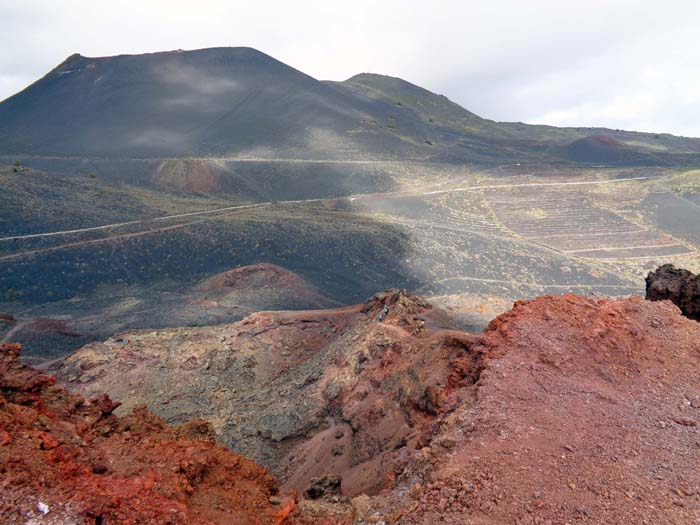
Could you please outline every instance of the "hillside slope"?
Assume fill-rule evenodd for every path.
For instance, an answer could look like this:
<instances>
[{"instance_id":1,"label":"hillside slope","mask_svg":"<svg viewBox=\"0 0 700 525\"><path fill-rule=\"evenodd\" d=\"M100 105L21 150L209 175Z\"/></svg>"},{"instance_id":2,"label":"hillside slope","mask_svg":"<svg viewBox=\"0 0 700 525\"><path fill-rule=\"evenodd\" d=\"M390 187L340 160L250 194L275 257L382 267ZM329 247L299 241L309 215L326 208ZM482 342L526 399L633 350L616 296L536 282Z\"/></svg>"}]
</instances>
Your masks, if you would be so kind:
<instances>
[{"instance_id":1,"label":"hillside slope","mask_svg":"<svg viewBox=\"0 0 700 525\"><path fill-rule=\"evenodd\" d=\"M252 455L282 477L284 488L303 490L319 476L340 476L340 490L353 499L357 519L406 524L463 523L497 524L508 523L692 523L700 517L700 464L696 452L700 402L696 379L700 368L700 324L684 317L670 302L650 302L638 298L590 300L576 295L550 296L515 303L513 309L493 320L482 336L450 329L450 317L414 295L391 290L353 308L305 312L257 313L234 325L190 330L133 333L128 347L110 341L89 345L64 361L58 376L83 393L106 391L124 397L126 408L145 402L171 422L197 414L212 422L220 438L234 449Z\"/></svg>"},{"instance_id":2,"label":"hillside slope","mask_svg":"<svg viewBox=\"0 0 700 525\"><path fill-rule=\"evenodd\" d=\"M493 148L499 148L502 161L512 158L522 162L542 160L563 160L586 164L641 165L660 163L686 162L700 154L700 139L653 133L648 133L602 128L569 128L508 122L496 122L482 118L467 110L442 95L438 95L400 78L363 72L344 81L330 83L373 100L381 100L395 105L397 111L411 111L416 113L420 120L428 124L435 143L446 142L476 158L479 154L487 156L493 153ZM622 155L619 148L602 146L594 155L580 155L581 146L590 142L595 146L602 141L604 145L617 143L625 151Z\"/></svg>"},{"instance_id":3,"label":"hillside slope","mask_svg":"<svg viewBox=\"0 0 700 525\"><path fill-rule=\"evenodd\" d=\"M700 152L700 140L661 135L601 129L563 128L496 122L483 119L447 99L401 79L371 74L359 74L343 82L321 82L256 50L241 48L218 48L96 58L72 55L41 79L0 104L0 155L32 155L74 157L146 158L211 156L259 158L350 159L431 159L446 162L503 162L580 161L567 153L566 145L589 136L607 136L623 142L629 153L604 159L614 164L691 163Z\"/></svg>"},{"instance_id":4,"label":"hillside slope","mask_svg":"<svg viewBox=\"0 0 700 525\"><path fill-rule=\"evenodd\" d=\"M0 153L82 156L151 157L201 155L292 156L299 150L308 158L342 155L360 155L367 151L376 155L412 153L411 145L386 129L382 130L363 124L370 116L390 112L384 103L364 100L328 86L258 51L248 48L214 48L205 50L96 58L73 55L31 86L0 104Z\"/></svg>"}]
</instances>

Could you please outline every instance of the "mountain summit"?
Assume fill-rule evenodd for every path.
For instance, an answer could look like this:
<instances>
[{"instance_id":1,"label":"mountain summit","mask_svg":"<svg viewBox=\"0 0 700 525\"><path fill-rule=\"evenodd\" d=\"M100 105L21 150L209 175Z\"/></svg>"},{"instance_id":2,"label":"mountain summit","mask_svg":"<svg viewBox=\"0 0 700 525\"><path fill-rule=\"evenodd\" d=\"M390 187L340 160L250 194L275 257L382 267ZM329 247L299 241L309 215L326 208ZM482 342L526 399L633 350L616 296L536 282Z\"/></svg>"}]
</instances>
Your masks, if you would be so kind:
<instances>
[{"instance_id":1,"label":"mountain summit","mask_svg":"<svg viewBox=\"0 0 700 525\"><path fill-rule=\"evenodd\" d=\"M443 97L398 78L364 73L342 82L321 82L261 52L244 46L94 58L75 54L26 89L0 103L0 154L125 158L203 156L229 156L253 158L360 159L429 159L445 162L512 162L549 160L581 162L581 158L572 155L568 145L587 136L609 136L620 143L634 144L624 155L596 156L594 161L633 164L672 163L667 154L697 154L700 150L700 140L607 130L569 129L493 122L483 119Z\"/></svg>"},{"instance_id":2,"label":"mountain summit","mask_svg":"<svg viewBox=\"0 0 700 525\"><path fill-rule=\"evenodd\" d=\"M73 55L28 88L0 104L0 151L8 153L129 157L199 155L259 155L271 151L324 156L329 152L361 153L365 149L379 154L385 148L391 151L403 151L402 139L386 127L370 124L371 119L386 121L396 109L386 102L369 100L314 79L254 49L242 47L168 52L98 58Z\"/></svg>"}]
</instances>

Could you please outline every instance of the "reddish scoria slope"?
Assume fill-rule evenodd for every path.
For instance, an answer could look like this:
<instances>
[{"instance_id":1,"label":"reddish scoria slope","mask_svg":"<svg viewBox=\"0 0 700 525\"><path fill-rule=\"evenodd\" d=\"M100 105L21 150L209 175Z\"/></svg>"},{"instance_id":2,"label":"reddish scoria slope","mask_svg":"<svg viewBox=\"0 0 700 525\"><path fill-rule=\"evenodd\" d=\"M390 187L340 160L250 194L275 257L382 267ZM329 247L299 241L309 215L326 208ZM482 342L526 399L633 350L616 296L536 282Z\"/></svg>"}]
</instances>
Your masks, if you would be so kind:
<instances>
[{"instance_id":1,"label":"reddish scoria slope","mask_svg":"<svg viewBox=\"0 0 700 525\"><path fill-rule=\"evenodd\" d=\"M570 295L561 297L544 296L529 302L518 302L513 309L494 320L471 351L484 356L485 361L472 403L464 403L440 420L440 430L428 447L416 453L398 478L399 483L389 496L374 498L367 514L375 513L390 523L413 524L457 523L534 525L576 523L635 524L700 524L700 324L684 318L670 302L650 302L637 298L595 301Z\"/></svg>"},{"instance_id":2,"label":"reddish scoria slope","mask_svg":"<svg viewBox=\"0 0 700 525\"><path fill-rule=\"evenodd\" d=\"M115 524L280 524L295 506L291 498L270 499L277 491L277 481L260 466L215 444L209 425L199 420L173 429L142 407L120 419L111 413L118 406L105 395L88 401L57 386L53 377L19 363L20 345L7 344L0 346L0 519L3 524L62 524L66 523Z\"/></svg>"},{"instance_id":3,"label":"reddish scoria slope","mask_svg":"<svg viewBox=\"0 0 700 525\"><path fill-rule=\"evenodd\" d=\"M129 334L129 345L90 345L69 358L60 368L61 375L83 390L117 392L133 405L147 401L174 419L201 412L238 449L250 450L278 472L288 487L303 490L315 476L341 475L341 492L352 497L357 520L398 524L546 524L583 523L686 524L700 521L700 323L685 319L670 302L649 302L638 298L595 301L572 295L516 303L513 309L494 320L482 337L442 328L441 313L414 295L394 291L377 295L365 304L337 310L310 312L270 312L255 314L234 325L185 331Z\"/></svg>"},{"instance_id":4,"label":"reddish scoria slope","mask_svg":"<svg viewBox=\"0 0 700 525\"><path fill-rule=\"evenodd\" d=\"M285 488L305 492L312 479L329 474L342 475L342 490L345 495L372 494L393 485L394 466L410 448L429 439L439 410L450 410L441 397L443 390L456 393L449 398L454 406L472 391L468 387L478 375L478 363L463 353L476 336L440 327L450 324L448 315L407 292L393 290L376 295L364 304L332 310L256 313L233 325L122 334L120 344L114 340L88 345L58 365L57 376L87 396L105 392L124 401L122 409L146 403L167 420L182 421L197 414L212 424L223 444L264 464L282 479Z\"/></svg>"}]
</instances>

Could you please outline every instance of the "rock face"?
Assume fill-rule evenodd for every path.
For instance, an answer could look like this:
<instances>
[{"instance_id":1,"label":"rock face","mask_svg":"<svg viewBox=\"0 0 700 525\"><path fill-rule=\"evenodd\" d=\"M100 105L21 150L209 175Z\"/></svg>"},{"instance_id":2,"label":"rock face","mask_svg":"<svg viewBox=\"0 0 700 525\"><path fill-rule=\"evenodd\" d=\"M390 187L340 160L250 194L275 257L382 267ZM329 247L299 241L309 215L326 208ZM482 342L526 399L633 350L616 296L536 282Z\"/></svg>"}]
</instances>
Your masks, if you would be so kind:
<instances>
[{"instance_id":1,"label":"rock face","mask_svg":"<svg viewBox=\"0 0 700 525\"><path fill-rule=\"evenodd\" d=\"M650 272L646 279L646 299L654 301L669 300L679 307L684 315L700 322L700 275L694 275L688 270L677 268L671 264L667 264L660 267L654 272Z\"/></svg>"},{"instance_id":2,"label":"rock face","mask_svg":"<svg viewBox=\"0 0 700 525\"><path fill-rule=\"evenodd\" d=\"M314 478L310 481L309 488L305 491L306 496L312 499L316 499L340 493L342 478L337 475L325 475L319 478Z\"/></svg>"},{"instance_id":3,"label":"rock face","mask_svg":"<svg viewBox=\"0 0 700 525\"><path fill-rule=\"evenodd\" d=\"M200 419L178 427L171 427L142 407L121 418L111 414L118 405L105 395L87 400L55 385L54 377L19 363L20 345L5 344L0 346L0 522L8 524L123 523L170 524L283 524L294 507L294 499L282 497L270 499L277 491L278 483L265 469L248 459L232 453L214 442L210 425Z\"/></svg>"}]
</instances>

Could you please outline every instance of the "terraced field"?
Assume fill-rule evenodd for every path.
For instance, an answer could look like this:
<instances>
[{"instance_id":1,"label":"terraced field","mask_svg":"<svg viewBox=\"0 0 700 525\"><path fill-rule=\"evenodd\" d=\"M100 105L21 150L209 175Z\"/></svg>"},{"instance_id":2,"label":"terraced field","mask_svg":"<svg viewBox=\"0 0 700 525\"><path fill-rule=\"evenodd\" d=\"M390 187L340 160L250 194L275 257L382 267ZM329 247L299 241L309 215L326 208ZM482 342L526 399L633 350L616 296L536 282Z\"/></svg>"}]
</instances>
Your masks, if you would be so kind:
<instances>
[{"instance_id":1,"label":"terraced field","mask_svg":"<svg viewBox=\"0 0 700 525\"><path fill-rule=\"evenodd\" d=\"M494 217L480 192L447 192L438 194L424 194L405 196L385 195L357 198L352 209L357 212L370 214L398 223L408 225L418 225L446 230L459 231L489 235L509 236L508 232L496 222Z\"/></svg>"},{"instance_id":2,"label":"terraced field","mask_svg":"<svg viewBox=\"0 0 700 525\"><path fill-rule=\"evenodd\" d=\"M507 228L518 236L567 254L588 258L601 259L651 258L665 256L674 256L692 253L690 249L671 237L655 229L634 223L612 211L598 206L590 197L580 190L573 190L560 187L534 188L522 187L511 189L490 189L486 191L486 198L498 220Z\"/></svg>"}]
</instances>

